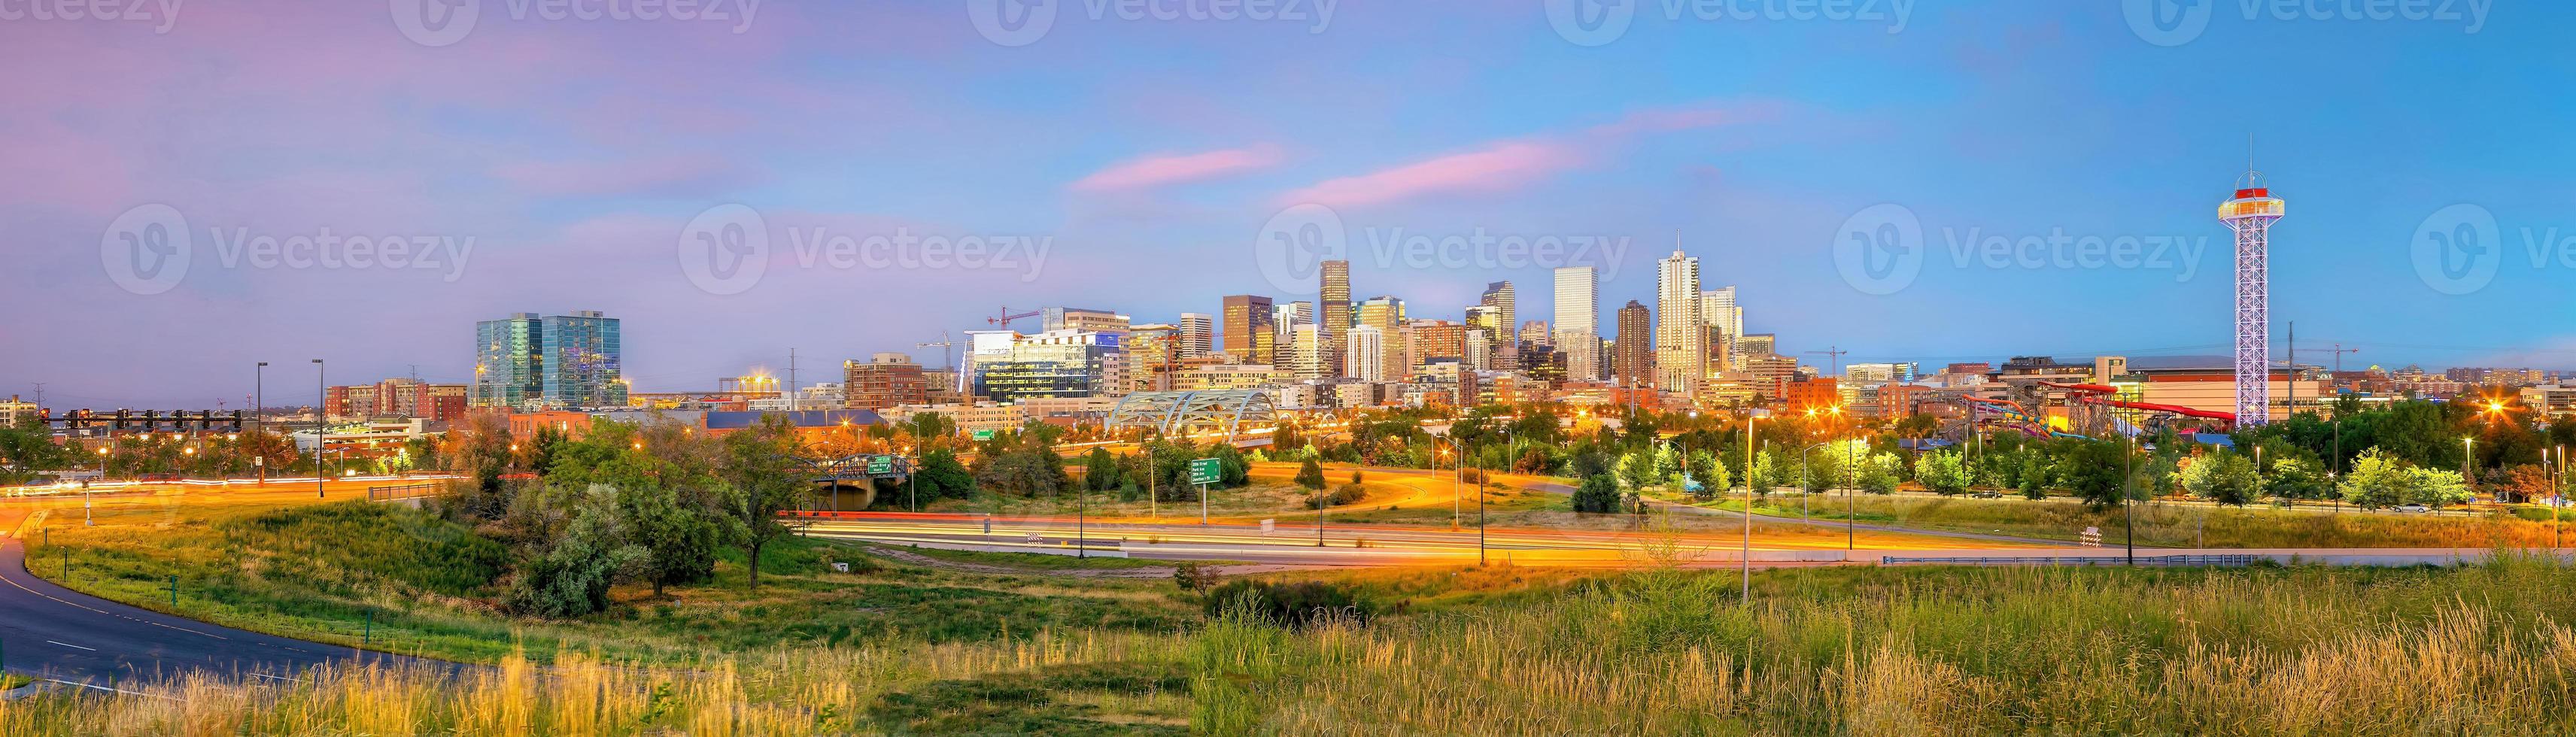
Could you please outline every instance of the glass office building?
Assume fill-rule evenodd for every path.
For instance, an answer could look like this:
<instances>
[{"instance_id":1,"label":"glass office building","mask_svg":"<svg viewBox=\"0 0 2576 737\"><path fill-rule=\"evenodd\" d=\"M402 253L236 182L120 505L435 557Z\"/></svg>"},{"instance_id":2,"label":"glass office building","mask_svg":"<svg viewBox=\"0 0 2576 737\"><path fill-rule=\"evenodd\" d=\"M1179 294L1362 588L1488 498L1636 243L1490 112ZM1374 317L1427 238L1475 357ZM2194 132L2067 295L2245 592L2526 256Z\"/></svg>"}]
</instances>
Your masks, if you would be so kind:
<instances>
[{"instance_id":1,"label":"glass office building","mask_svg":"<svg viewBox=\"0 0 2576 737\"><path fill-rule=\"evenodd\" d=\"M471 392L473 406L515 409L617 407L626 405L628 390L622 376L622 342L620 321L596 311L580 311L567 315L541 317L525 312L504 319L479 322L476 379Z\"/></svg>"}]
</instances>

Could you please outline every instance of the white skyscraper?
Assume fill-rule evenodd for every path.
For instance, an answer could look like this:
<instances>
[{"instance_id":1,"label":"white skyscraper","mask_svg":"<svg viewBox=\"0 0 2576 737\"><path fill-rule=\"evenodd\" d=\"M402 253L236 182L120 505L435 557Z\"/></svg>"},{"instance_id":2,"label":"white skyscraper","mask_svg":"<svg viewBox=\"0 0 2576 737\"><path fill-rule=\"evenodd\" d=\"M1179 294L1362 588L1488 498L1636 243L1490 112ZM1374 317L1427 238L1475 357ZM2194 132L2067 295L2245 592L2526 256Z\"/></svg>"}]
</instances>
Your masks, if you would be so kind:
<instances>
[{"instance_id":1,"label":"white skyscraper","mask_svg":"<svg viewBox=\"0 0 2576 737\"><path fill-rule=\"evenodd\" d=\"M1274 304L1273 327L1275 331L1275 344L1283 350L1292 343L1294 336L1292 331L1294 326L1304 324L1316 324L1313 302L1303 301Z\"/></svg>"},{"instance_id":2,"label":"white skyscraper","mask_svg":"<svg viewBox=\"0 0 2576 737\"><path fill-rule=\"evenodd\" d=\"M1350 329L1345 352L1346 359L1343 375L1368 382L1384 382L1387 363L1384 356L1384 332L1372 325L1359 325Z\"/></svg>"},{"instance_id":3,"label":"white skyscraper","mask_svg":"<svg viewBox=\"0 0 2576 737\"><path fill-rule=\"evenodd\" d=\"M1302 380L1319 378L1332 373L1327 363L1330 354L1326 336L1318 324L1310 321L1294 325L1290 331L1291 338L1282 345L1283 367L1293 379Z\"/></svg>"},{"instance_id":4,"label":"white skyscraper","mask_svg":"<svg viewBox=\"0 0 2576 737\"><path fill-rule=\"evenodd\" d=\"M1593 380L1601 377L1601 342L1598 337L1597 274L1592 266L1558 268L1554 270L1554 316L1556 343L1559 351L1565 353L1568 379Z\"/></svg>"},{"instance_id":5,"label":"white skyscraper","mask_svg":"<svg viewBox=\"0 0 2576 737\"><path fill-rule=\"evenodd\" d=\"M1702 303L1699 261L1677 249L1670 257L1659 262L1659 270L1655 333L1657 386L1664 391L1684 394L1696 400L1705 381L1707 354L1705 323L1700 314Z\"/></svg>"},{"instance_id":6,"label":"white skyscraper","mask_svg":"<svg viewBox=\"0 0 2576 737\"><path fill-rule=\"evenodd\" d=\"M1701 292L1701 317L1703 325L1718 335L1719 342L1708 346L1711 373L1727 370L1741 370L1744 357L1740 349L1743 333L1741 317L1742 311L1736 300L1736 287L1728 286Z\"/></svg>"},{"instance_id":7,"label":"white skyscraper","mask_svg":"<svg viewBox=\"0 0 2576 737\"><path fill-rule=\"evenodd\" d=\"M1181 313L1178 337L1180 359L1195 358L1207 355L1214 350L1214 320L1212 316L1201 313Z\"/></svg>"}]
</instances>

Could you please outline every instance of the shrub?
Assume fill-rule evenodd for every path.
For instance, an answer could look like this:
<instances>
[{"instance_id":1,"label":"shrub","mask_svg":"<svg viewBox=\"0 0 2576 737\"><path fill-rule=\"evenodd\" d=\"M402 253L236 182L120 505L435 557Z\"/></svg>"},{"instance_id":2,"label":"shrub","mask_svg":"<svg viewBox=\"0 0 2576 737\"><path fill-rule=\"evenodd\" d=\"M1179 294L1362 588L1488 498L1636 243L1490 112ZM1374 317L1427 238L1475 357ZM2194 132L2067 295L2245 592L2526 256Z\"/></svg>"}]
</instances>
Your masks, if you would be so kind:
<instances>
[{"instance_id":1,"label":"shrub","mask_svg":"<svg viewBox=\"0 0 2576 737\"><path fill-rule=\"evenodd\" d=\"M1309 496L1306 503L1308 509L1322 509L1354 503L1365 497L1365 488L1358 484L1345 484L1328 493L1321 493Z\"/></svg>"},{"instance_id":2,"label":"shrub","mask_svg":"<svg viewBox=\"0 0 2576 737\"><path fill-rule=\"evenodd\" d=\"M1178 588L1186 592L1196 592L1204 590L1214 578L1195 561L1184 561L1177 564L1174 570L1173 579Z\"/></svg>"},{"instance_id":3,"label":"shrub","mask_svg":"<svg viewBox=\"0 0 2576 737\"><path fill-rule=\"evenodd\" d=\"M1316 581L1282 583L1237 579L1215 587L1207 596L1206 611L1211 618L1232 615L1294 629L1336 620L1366 623L1372 614L1369 607L1360 599L1356 588L1348 585Z\"/></svg>"},{"instance_id":4,"label":"shrub","mask_svg":"<svg viewBox=\"0 0 2576 737\"><path fill-rule=\"evenodd\" d=\"M1621 501L1621 496L1617 480L1607 473L1603 473L1585 478L1572 496L1573 510L1580 513L1608 513L1617 511Z\"/></svg>"},{"instance_id":5,"label":"shrub","mask_svg":"<svg viewBox=\"0 0 2576 737\"><path fill-rule=\"evenodd\" d=\"M1327 483L1324 474L1317 461L1311 457L1304 460L1294 478L1295 483L1310 490L1321 490Z\"/></svg>"}]
</instances>

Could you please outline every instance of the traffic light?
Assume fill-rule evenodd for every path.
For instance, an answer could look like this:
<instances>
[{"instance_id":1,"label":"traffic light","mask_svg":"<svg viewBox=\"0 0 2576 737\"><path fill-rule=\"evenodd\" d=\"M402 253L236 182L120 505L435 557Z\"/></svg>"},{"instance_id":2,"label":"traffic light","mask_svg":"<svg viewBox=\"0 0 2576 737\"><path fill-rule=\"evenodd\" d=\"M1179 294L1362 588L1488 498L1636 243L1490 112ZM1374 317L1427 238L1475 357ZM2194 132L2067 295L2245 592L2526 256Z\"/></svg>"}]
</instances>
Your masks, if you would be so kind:
<instances>
[{"instance_id":1,"label":"traffic light","mask_svg":"<svg viewBox=\"0 0 2576 737\"><path fill-rule=\"evenodd\" d=\"M131 417L129 410L121 408L115 412L112 424L112 429L118 431L123 431L129 428L129 421Z\"/></svg>"}]
</instances>

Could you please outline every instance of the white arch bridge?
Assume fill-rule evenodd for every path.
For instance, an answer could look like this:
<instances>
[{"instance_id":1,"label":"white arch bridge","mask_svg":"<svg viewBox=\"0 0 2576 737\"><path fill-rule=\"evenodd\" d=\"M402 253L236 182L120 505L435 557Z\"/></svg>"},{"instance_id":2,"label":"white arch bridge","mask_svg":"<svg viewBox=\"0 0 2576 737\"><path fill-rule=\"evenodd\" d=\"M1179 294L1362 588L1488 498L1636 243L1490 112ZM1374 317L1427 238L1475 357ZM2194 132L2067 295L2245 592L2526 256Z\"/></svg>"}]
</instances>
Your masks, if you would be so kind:
<instances>
[{"instance_id":1,"label":"white arch bridge","mask_svg":"<svg viewBox=\"0 0 2576 737\"><path fill-rule=\"evenodd\" d=\"M1230 445L1266 444L1267 437L1260 438L1258 443L1241 436L1246 426L1267 427L1278 418L1271 392L1260 390L1203 390L1186 391L1140 392L1124 396L1111 411L1105 426L1111 429L1152 428L1165 435L1220 434Z\"/></svg>"}]
</instances>

